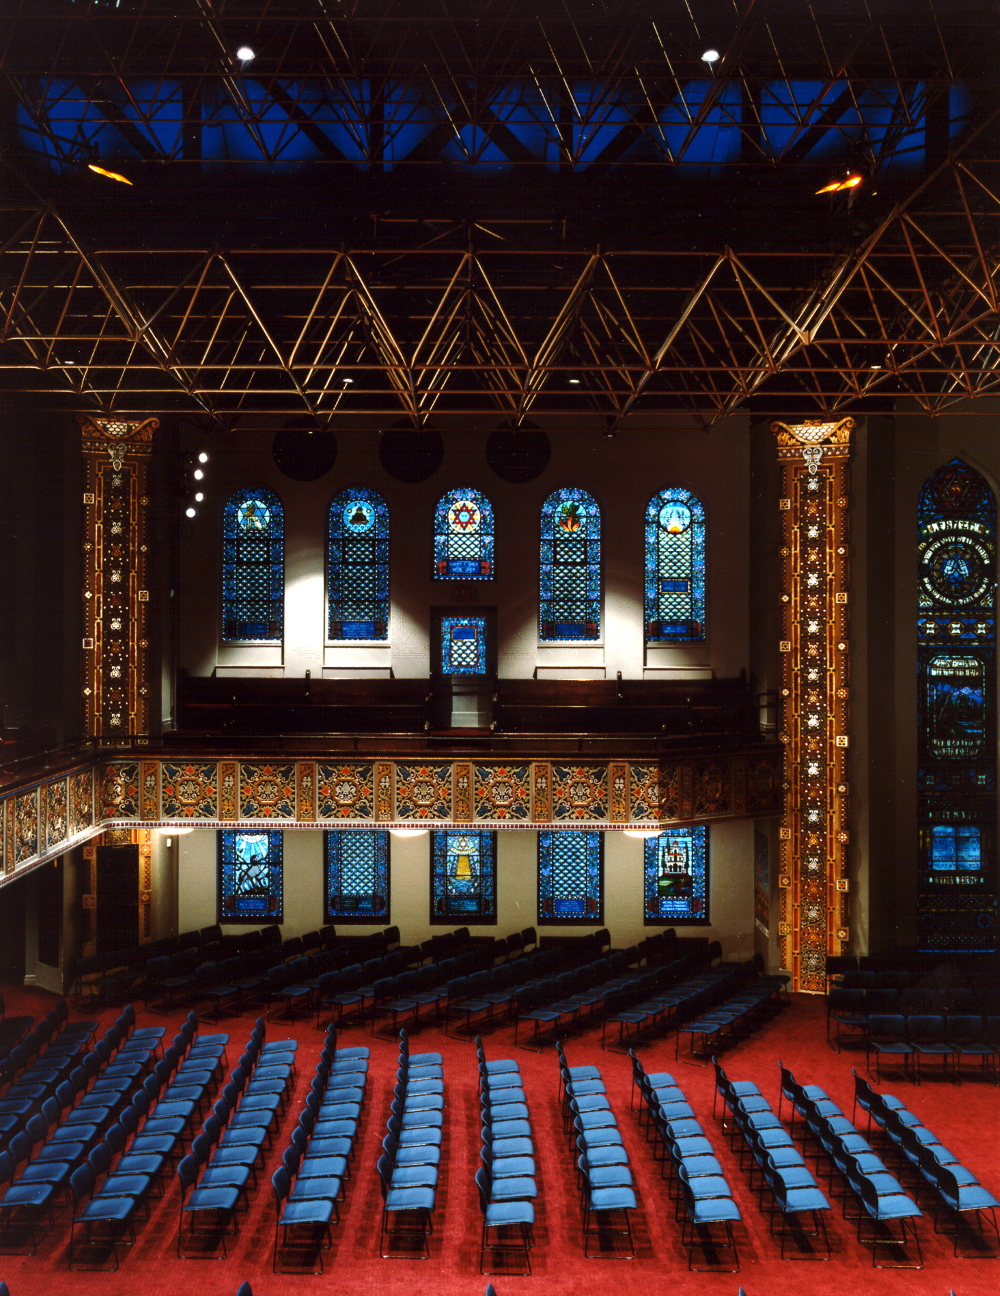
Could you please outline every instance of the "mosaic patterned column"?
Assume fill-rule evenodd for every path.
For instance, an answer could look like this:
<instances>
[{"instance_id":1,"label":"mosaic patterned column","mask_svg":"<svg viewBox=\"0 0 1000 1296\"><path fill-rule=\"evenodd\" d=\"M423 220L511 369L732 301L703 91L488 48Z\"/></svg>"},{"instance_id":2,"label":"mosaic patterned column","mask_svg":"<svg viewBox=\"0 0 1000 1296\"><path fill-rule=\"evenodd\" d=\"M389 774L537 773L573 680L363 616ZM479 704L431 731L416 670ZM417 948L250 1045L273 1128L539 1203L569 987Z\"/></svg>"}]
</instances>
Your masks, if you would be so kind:
<instances>
[{"instance_id":1,"label":"mosaic patterned column","mask_svg":"<svg viewBox=\"0 0 1000 1296\"><path fill-rule=\"evenodd\" d=\"M160 422L154 418L139 421L79 415L85 469L84 502L84 571L83 694L85 734L109 741L148 733L151 672L148 618L148 534L150 505L148 475L153 435Z\"/></svg>"},{"instance_id":2,"label":"mosaic patterned column","mask_svg":"<svg viewBox=\"0 0 1000 1296\"><path fill-rule=\"evenodd\" d=\"M849 658L847 574L848 467L853 418L837 421L809 420L801 424L773 423L782 475L782 678L785 807L781 825L779 934L783 966L791 970L794 990L824 993L826 956L840 954L848 942L847 821L848 678Z\"/></svg>"}]
</instances>

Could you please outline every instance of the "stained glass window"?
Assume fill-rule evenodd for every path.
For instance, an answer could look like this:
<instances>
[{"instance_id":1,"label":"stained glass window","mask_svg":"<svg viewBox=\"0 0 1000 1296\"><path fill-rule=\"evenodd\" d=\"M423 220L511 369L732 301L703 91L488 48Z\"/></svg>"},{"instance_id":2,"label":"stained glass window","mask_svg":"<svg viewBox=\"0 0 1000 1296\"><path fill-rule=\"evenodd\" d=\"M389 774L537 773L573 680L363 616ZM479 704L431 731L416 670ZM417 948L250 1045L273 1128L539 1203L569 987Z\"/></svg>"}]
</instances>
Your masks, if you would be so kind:
<instances>
[{"instance_id":1,"label":"stained glass window","mask_svg":"<svg viewBox=\"0 0 1000 1296\"><path fill-rule=\"evenodd\" d=\"M645 613L647 642L692 642L705 640L705 517L703 505L694 495L679 486L659 491L647 506L645 528Z\"/></svg>"},{"instance_id":2,"label":"stained glass window","mask_svg":"<svg viewBox=\"0 0 1000 1296\"><path fill-rule=\"evenodd\" d=\"M553 831L549 830L538 833L538 924L569 923L599 923L603 921L603 835L599 832L571 830Z\"/></svg>"},{"instance_id":3,"label":"stained glass window","mask_svg":"<svg viewBox=\"0 0 1000 1296\"><path fill-rule=\"evenodd\" d=\"M435 512L433 578L441 580L485 580L494 578L494 525L492 507L488 499L479 492L470 488L457 488L446 493L438 502Z\"/></svg>"},{"instance_id":4,"label":"stained glass window","mask_svg":"<svg viewBox=\"0 0 1000 1296\"><path fill-rule=\"evenodd\" d=\"M338 494L330 505L328 539L328 638L333 641L356 640L378 641L387 639L389 614L389 518L387 505L379 494L367 488L350 488Z\"/></svg>"},{"instance_id":5,"label":"stained glass window","mask_svg":"<svg viewBox=\"0 0 1000 1296\"><path fill-rule=\"evenodd\" d=\"M984 477L957 458L933 474L924 485L918 504L918 596L917 627L918 687L919 947L926 952L993 952L996 948L997 891L995 882L997 769L995 719L996 621L996 499Z\"/></svg>"},{"instance_id":6,"label":"stained glass window","mask_svg":"<svg viewBox=\"0 0 1000 1296\"><path fill-rule=\"evenodd\" d=\"M278 497L267 489L255 488L239 491L228 500L223 509L222 636L225 641L281 641L283 636L284 578L283 511Z\"/></svg>"},{"instance_id":7,"label":"stained glass window","mask_svg":"<svg viewBox=\"0 0 1000 1296\"><path fill-rule=\"evenodd\" d=\"M458 923L492 924L496 922L496 869L495 832L448 830L432 833L431 910L430 922L435 923Z\"/></svg>"},{"instance_id":8,"label":"stained glass window","mask_svg":"<svg viewBox=\"0 0 1000 1296\"><path fill-rule=\"evenodd\" d=\"M325 876L324 921L328 923L388 923L390 916L389 879L389 836L386 831L370 830L339 830L325 832Z\"/></svg>"},{"instance_id":9,"label":"stained glass window","mask_svg":"<svg viewBox=\"0 0 1000 1296\"><path fill-rule=\"evenodd\" d=\"M577 488L564 488L553 493L543 504L541 516L539 639L544 642L600 639L601 629L601 515L596 500L587 492Z\"/></svg>"},{"instance_id":10,"label":"stained glass window","mask_svg":"<svg viewBox=\"0 0 1000 1296\"><path fill-rule=\"evenodd\" d=\"M219 880L219 922L278 923L283 922L283 873L282 834L280 830L244 830L226 829L218 832Z\"/></svg>"},{"instance_id":11,"label":"stained glass window","mask_svg":"<svg viewBox=\"0 0 1000 1296\"><path fill-rule=\"evenodd\" d=\"M707 886L707 829L704 825L686 828L667 829L644 842L645 892L644 919L647 924L682 923L704 923L708 921Z\"/></svg>"},{"instance_id":12,"label":"stained glass window","mask_svg":"<svg viewBox=\"0 0 1000 1296\"><path fill-rule=\"evenodd\" d=\"M486 618L481 616L441 616L440 621L441 647L441 673L447 675L485 675L487 670L487 627Z\"/></svg>"}]
</instances>

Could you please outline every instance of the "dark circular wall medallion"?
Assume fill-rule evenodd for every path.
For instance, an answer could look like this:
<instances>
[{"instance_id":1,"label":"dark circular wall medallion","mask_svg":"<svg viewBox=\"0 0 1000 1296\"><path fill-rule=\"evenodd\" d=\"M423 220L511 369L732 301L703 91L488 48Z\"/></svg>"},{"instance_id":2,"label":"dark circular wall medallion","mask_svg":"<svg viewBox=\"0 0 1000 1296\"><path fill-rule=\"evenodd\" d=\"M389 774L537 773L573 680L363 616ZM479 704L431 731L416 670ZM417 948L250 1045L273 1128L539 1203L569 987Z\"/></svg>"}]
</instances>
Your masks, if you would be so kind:
<instances>
[{"instance_id":1,"label":"dark circular wall medallion","mask_svg":"<svg viewBox=\"0 0 1000 1296\"><path fill-rule=\"evenodd\" d=\"M401 427L392 427L382 433L379 444L379 458L383 468L391 476L400 481L412 483L424 481L437 471L443 459L444 447L440 434L432 429L415 430L411 426Z\"/></svg>"},{"instance_id":2,"label":"dark circular wall medallion","mask_svg":"<svg viewBox=\"0 0 1000 1296\"><path fill-rule=\"evenodd\" d=\"M311 426L290 426L280 430L275 435L272 446L272 456L277 467L285 476L293 480L305 482L317 480L330 471L336 461L338 450L336 436L332 431L315 429Z\"/></svg>"},{"instance_id":3,"label":"dark circular wall medallion","mask_svg":"<svg viewBox=\"0 0 1000 1296\"><path fill-rule=\"evenodd\" d=\"M488 438L486 449L487 462L496 475L509 482L520 483L532 480L542 473L550 461L551 448L548 435L536 427L530 426L515 430L505 427L495 429Z\"/></svg>"}]
</instances>

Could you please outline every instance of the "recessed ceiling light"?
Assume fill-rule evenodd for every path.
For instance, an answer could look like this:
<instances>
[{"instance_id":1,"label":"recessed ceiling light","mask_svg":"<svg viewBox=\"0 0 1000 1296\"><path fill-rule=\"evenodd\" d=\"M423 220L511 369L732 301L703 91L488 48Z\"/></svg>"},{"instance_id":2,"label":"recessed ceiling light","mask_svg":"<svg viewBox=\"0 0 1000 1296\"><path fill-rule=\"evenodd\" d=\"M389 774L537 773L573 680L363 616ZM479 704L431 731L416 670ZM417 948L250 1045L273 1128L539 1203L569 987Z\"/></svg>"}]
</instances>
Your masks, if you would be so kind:
<instances>
[{"instance_id":1,"label":"recessed ceiling light","mask_svg":"<svg viewBox=\"0 0 1000 1296\"><path fill-rule=\"evenodd\" d=\"M579 378L573 377L568 379L569 385L579 385L581 381Z\"/></svg>"},{"instance_id":2,"label":"recessed ceiling light","mask_svg":"<svg viewBox=\"0 0 1000 1296\"><path fill-rule=\"evenodd\" d=\"M198 468L193 471L193 476L195 480L202 480L204 476L204 473L202 469Z\"/></svg>"},{"instance_id":3,"label":"recessed ceiling light","mask_svg":"<svg viewBox=\"0 0 1000 1296\"><path fill-rule=\"evenodd\" d=\"M199 463L206 463L209 457L206 452L201 452L198 456Z\"/></svg>"},{"instance_id":4,"label":"recessed ceiling light","mask_svg":"<svg viewBox=\"0 0 1000 1296\"><path fill-rule=\"evenodd\" d=\"M701 57L702 61L711 64L719 60L720 58L720 52L712 47L703 53Z\"/></svg>"},{"instance_id":5,"label":"recessed ceiling light","mask_svg":"<svg viewBox=\"0 0 1000 1296\"><path fill-rule=\"evenodd\" d=\"M247 45L243 45L236 51L236 56L241 62L246 63L255 59L255 53L253 49Z\"/></svg>"},{"instance_id":6,"label":"recessed ceiling light","mask_svg":"<svg viewBox=\"0 0 1000 1296\"><path fill-rule=\"evenodd\" d=\"M185 512L188 518L194 518L196 515L196 511L194 507L188 507Z\"/></svg>"},{"instance_id":7,"label":"recessed ceiling light","mask_svg":"<svg viewBox=\"0 0 1000 1296\"><path fill-rule=\"evenodd\" d=\"M201 502L204 500L204 496L202 492L197 492L194 497L196 502Z\"/></svg>"}]
</instances>

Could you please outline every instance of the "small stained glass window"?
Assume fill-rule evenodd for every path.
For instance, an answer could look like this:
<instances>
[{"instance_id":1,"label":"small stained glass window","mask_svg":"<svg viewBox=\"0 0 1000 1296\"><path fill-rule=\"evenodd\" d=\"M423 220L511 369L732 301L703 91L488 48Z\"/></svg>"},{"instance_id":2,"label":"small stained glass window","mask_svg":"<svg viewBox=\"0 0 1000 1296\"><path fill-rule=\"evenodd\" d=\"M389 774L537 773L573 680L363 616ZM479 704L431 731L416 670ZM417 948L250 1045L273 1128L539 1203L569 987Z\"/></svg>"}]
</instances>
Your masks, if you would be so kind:
<instances>
[{"instance_id":1,"label":"small stained glass window","mask_svg":"<svg viewBox=\"0 0 1000 1296\"><path fill-rule=\"evenodd\" d=\"M245 830L225 829L218 832L219 876L219 922L278 924L283 921L283 871L282 834L280 830Z\"/></svg>"},{"instance_id":2,"label":"small stained glass window","mask_svg":"<svg viewBox=\"0 0 1000 1296\"><path fill-rule=\"evenodd\" d=\"M345 829L325 832L325 886L324 921L328 923L388 923L390 915L389 878L389 836L386 831Z\"/></svg>"},{"instance_id":3,"label":"small stained glass window","mask_svg":"<svg viewBox=\"0 0 1000 1296\"><path fill-rule=\"evenodd\" d=\"M448 830L432 833L431 923L492 924L496 922L496 861L495 832Z\"/></svg>"},{"instance_id":4,"label":"small stained glass window","mask_svg":"<svg viewBox=\"0 0 1000 1296\"><path fill-rule=\"evenodd\" d=\"M565 488L553 493L543 504L541 516L539 637L542 642L598 640L601 633L601 515L596 500L586 491L576 488Z\"/></svg>"},{"instance_id":5,"label":"small stained glass window","mask_svg":"<svg viewBox=\"0 0 1000 1296\"><path fill-rule=\"evenodd\" d=\"M933 871L954 872L962 870L979 870L981 866L981 834L979 826L938 824L931 827L930 866Z\"/></svg>"},{"instance_id":6,"label":"small stained glass window","mask_svg":"<svg viewBox=\"0 0 1000 1296\"><path fill-rule=\"evenodd\" d=\"M487 671L487 618L480 616L442 616L440 620L441 646L441 673L447 675L485 675Z\"/></svg>"},{"instance_id":7,"label":"small stained glass window","mask_svg":"<svg viewBox=\"0 0 1000 1296\"><path fill-rule=\"evenodd\" d=\"M222 615L224 641L280 642L283 636L284 572L283 512L279 498L272 492L262 488L240 490L228 500L223 509Z\"/></svg>"},{"instance_id":8,"label":"small stained glass window","mask_svg":"<svg viewBox=\"0 0 1000 1296\"><path fill-rule=\"evenodd\" d=\"M683 488L671 487L659 492L650 502L646 511L645 534L645 609L647 642L692 642L705 640L705 512L700 500Z\"/></svg>"},{"instance_id":9,"label":"small stained glass window","mask_svg":"<svg viewBox=\"0 0 1000 1296\"><path fill-rule=\"evenodd\" d=\"M494 524L492 507L488 499L479 492L470 488L457 488L446 493L438 502L435 512L433 578L440 580L487 580L494 578Z\"/></svg>"},{"instance_id":10,"label":"small stained glass window","mask_svg":"<svg viewBox=\"0 0 1000 1296\"><path fill-rule=\"evenodd\" d=\"M389 613L389 518L387 505L379 494L370 489L358 487L340 492L331 503L329 517L328 556L328 638L333 641L369 640L387 640Z\"/></svg>"},{"instance_id":11,"label":"small stained glass window","mask_svg":"<svg viewBox=\"0 0 1000 1296\"><path fill-rule=\"evenodd\" d=\"M599 832L562 830L540 832L538 836L538 924L603 922L603 835Z\"/></svg>"},{"instance_id":12,"label":"small stained glass window","mask_svg":"<svg viewBox=\"0 0 1000 1296\"><path fill-rule=\"evenodd\" d=\"M644 919L647 924L656 925L674 922L708 922L707 883L707 829L704 825L687 828L668 829L644 841L645 869L645 892Z\"/></svg>"}]
</instances>

